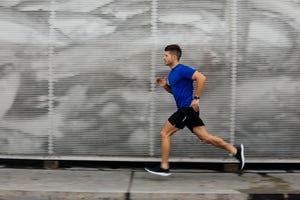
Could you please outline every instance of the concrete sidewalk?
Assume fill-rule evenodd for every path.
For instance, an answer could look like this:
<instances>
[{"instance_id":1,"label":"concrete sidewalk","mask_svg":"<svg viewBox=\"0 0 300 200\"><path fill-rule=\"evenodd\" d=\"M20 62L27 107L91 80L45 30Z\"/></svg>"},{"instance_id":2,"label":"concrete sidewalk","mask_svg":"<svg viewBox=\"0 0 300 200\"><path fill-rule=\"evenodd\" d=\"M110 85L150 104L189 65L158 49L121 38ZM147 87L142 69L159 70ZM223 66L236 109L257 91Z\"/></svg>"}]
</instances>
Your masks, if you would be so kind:
<instances>
[{"instance_id":1,"label":"concrete sidewalk","mask_svg":"<svg viewBox=\"0 0 300 200\"><path fill-rule=\"evenodd\" d=\"M171 176L167 177L162 177L150 174L141 169L137 170L125 169L111 170L113 169L94 169L82 168L50 170L36 169L20 169L0 168L0 200L7 200L83 200L115 199L119 200L162 199L176 199L181 200L185 199L226 200L266 200L270 199L275 200L300 200L300 172L273 171L260 173L253 171L246 172L241 175L233 173L223 173L205 170L173 170Z\"/></svg>"}]
</instances>

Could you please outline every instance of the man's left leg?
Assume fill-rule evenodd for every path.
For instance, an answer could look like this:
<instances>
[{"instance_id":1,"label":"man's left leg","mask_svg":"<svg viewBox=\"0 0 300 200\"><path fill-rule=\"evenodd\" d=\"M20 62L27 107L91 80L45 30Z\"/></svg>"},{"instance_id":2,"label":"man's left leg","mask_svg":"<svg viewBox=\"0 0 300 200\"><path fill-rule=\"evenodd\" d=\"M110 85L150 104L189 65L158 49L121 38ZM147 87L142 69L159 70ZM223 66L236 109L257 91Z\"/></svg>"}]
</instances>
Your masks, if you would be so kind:
<instances>
[{"instance_id":1,"label":"man's left leg","mask_svg":"<svg viewBox=\"0 0 300 200\"><path fill-rule=\"evenodd\" d=\"M205 126L198 126L193 128L193 132L199 139L205 143L208 143L220 148L224 149L230 153L231 153L236 156L237 150L238 149L229 143L225 141L221 138L217 136L210 134L207 130Z\"/></svg>"},{"instance_id":2,"label":"man's left leg","mask_svg":"<svg viewBox=\"0 0 300 200\"><path fill-rule=\"evenodd\" d=\"M210 134L207 130L205 126L197 126L193 128L193 132L199 139L205 143L208 143L213 145L219 148L221 148L227 151L235 156L240 162L240 169L243 169L245 160L244 155L244 149L243 145L238 146L240 147L235 147L221 138L217 136Z\"/></svg>"}]
</instances>

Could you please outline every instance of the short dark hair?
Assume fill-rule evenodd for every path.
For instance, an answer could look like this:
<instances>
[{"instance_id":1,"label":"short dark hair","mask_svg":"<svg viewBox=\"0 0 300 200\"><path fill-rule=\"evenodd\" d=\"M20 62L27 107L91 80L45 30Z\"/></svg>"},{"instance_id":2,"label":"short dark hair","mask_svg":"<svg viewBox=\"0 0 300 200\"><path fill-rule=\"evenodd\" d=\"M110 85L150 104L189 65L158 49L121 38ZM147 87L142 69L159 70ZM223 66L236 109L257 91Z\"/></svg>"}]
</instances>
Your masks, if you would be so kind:
<instances>
[{"instance_id":1,"label":"short dark hair","mask_svg":"<svg viewBox=\"0 0 300 200\"><path fill-rule=\"evenodd\" d=\"M180 60L182 53L182 51L179 45L175 44L170 44L172 45L169 45L165 47L165 51L170 51L171 53L176 55L178 59L179 60Z\"/></svg>"}]
</instances>

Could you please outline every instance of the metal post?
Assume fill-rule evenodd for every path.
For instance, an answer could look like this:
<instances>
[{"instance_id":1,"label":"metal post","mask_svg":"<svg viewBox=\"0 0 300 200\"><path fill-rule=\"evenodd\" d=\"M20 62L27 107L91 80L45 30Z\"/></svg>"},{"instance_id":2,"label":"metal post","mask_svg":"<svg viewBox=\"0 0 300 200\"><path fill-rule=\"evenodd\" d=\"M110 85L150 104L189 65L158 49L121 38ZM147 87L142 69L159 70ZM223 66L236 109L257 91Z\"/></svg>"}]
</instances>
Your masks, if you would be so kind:
<instances>
[{"instance_id":1,"label":"metal post","mask_svg":"<svg viewBox=\"0 0 300 200\"><path fill-rule=\"evenodd\" d=\"M156 63L156 57L157 37L157 0L152 0L151 19L151 34L153 45L152 44L151 59L151 67L150 84L151 82L150 91L151 89L150 96L150 110L149 108L150 116L150 123L149 132L150 141L149 146L150 144L149 152L150 156L154 156L154 146L155 120L154 122L155 114L155 89Z\"/></svg>"},{"instance_id":2,"label":"metal post","mask_svg":"<svg viewBox=\"0 0 300 200\"><path fill-rule=\"evenodd\" d=\"M48 46L48 117L49 121L48 130L48 154L53 154L53 133L54 129L53 108L53 102L54 96L53 91L54 87L53 78L53 63L54 45L54 41L55 37L54 32L54 26L56 14L55 11L55 0L51 0L50 5L49 27Z\"/></svg>"},{"instance_id":3,"label":"metal post","mask_svg":"<svg viewBox=\"0 0 300 200\"><path fill-rule=\"evenodd\" d=\"M238 54L237 49L237 28L238 20L237 22L238 16L238 0L232 0L231 5L231 45L232 49L231 66L231 113L230 117L231 121L230 128L230 143L233 144L235 143L235 136L236 116L236 93L237 73L237 58Z\"/></svg>"}]
</instances>

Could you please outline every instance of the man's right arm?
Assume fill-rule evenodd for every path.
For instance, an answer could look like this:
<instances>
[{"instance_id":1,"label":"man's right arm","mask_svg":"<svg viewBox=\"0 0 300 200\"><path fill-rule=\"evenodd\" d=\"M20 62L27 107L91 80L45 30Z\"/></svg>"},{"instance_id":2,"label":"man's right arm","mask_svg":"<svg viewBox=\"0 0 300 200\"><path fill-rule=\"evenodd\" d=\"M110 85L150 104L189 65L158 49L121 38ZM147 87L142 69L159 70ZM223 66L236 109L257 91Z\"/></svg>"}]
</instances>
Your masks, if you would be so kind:
<instances>
[{"instance_id":1,"label":"man's right arm","mask_svg":"<svg viewBox=\"0 0 300 200\"><path fill-rule=\"evenodd\" d=\"M168 93L172 93L171 88L168 84L166 79L164 78L156 78L156 83L161 87L165 89Z\"/></svg>"},{"instance_id":2,"label":"man's right arm","mask_svg":"<svg viewBox=\"0 0 300 200\"><path fill-rule=\"evenodd\" d=\"M172 94L171 88L170 85L167 84L163 87L167 92Z\"/></svg>"}]
</instances>

